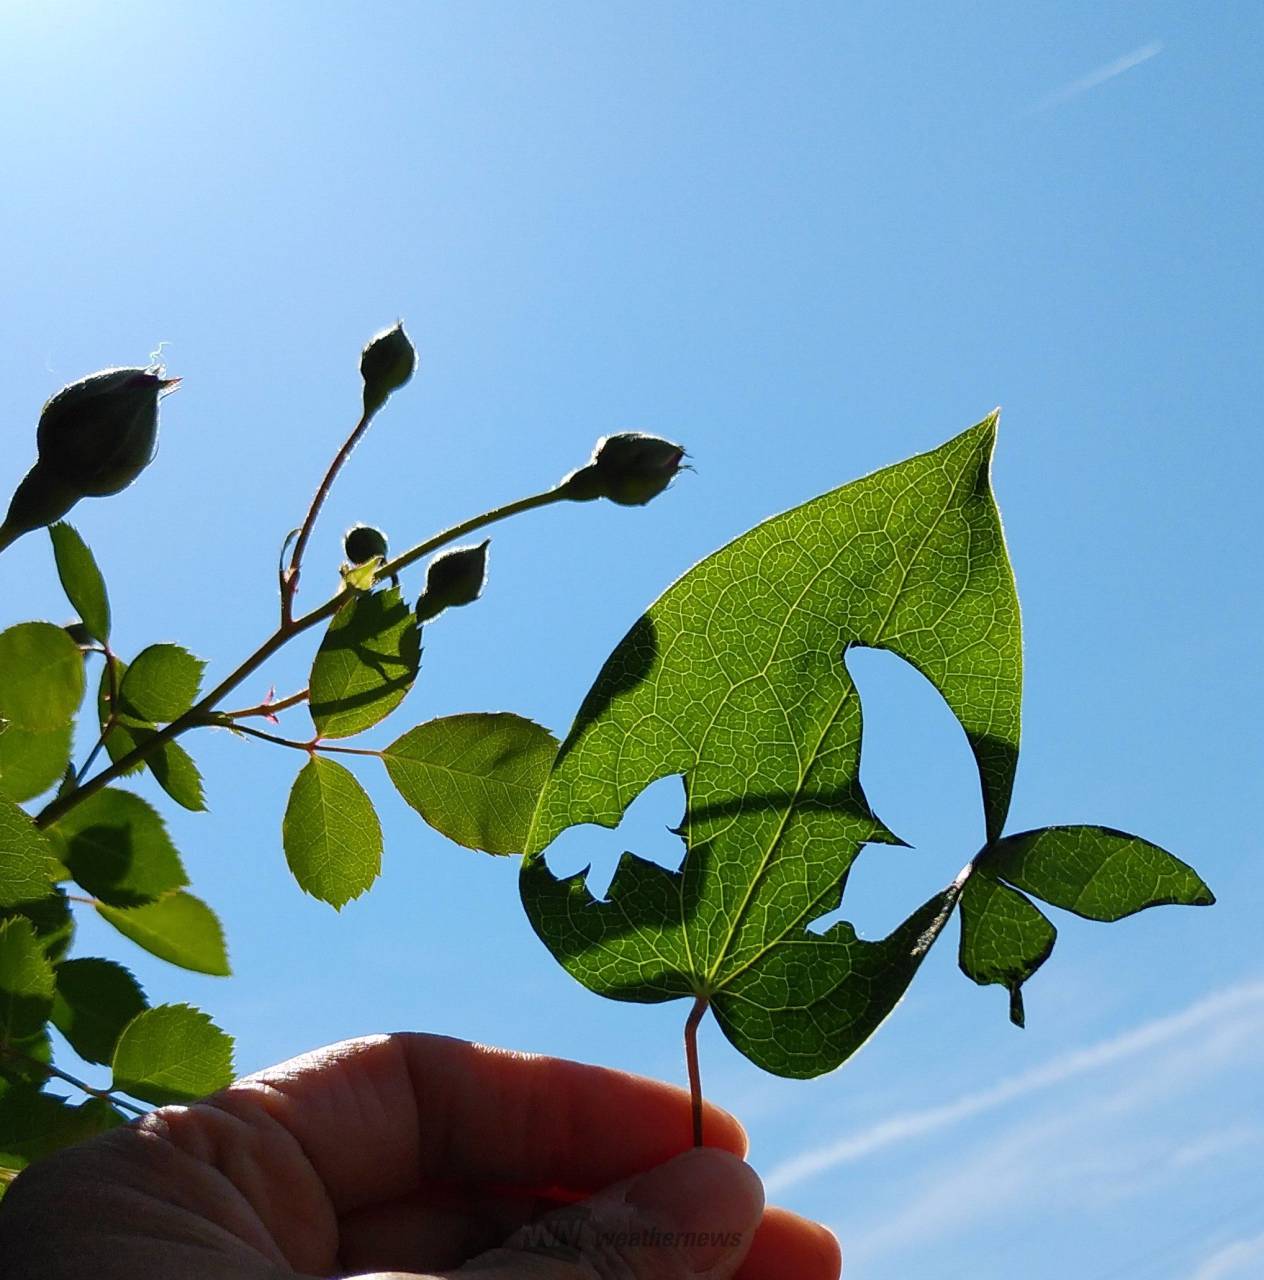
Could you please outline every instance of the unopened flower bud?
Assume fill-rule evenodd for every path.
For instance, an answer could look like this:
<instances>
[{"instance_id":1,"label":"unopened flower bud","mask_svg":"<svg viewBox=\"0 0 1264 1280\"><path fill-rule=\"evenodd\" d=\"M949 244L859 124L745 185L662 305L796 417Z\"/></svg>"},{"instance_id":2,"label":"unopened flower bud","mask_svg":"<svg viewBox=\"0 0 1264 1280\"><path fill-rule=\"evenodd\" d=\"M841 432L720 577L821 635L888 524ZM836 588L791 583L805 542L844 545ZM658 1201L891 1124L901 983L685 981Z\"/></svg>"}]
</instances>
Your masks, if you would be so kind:
<instances>
[{"instance_id":1,"label":"unopened flower bud","mask_svg":"<svg viewBox=\"0 0 1264 1280\"><path fill-rule=\"evenodd\" d=\"M393 392L408 382L415 370L417 361L415 350L400 321L393 327L382 332L371 339L362 352L360 369L364 383L363 399L365 415L375 413Z\"/></svg>"},{"instance_id":2,"label":"unopened flower bud","mask_svg":"<svg viewBox=\"0 0 1264 1280\"><path fill-rule=\"evenodd\" d=\"M386 536L379 529L361 524L355 526L348 531L344 539L344 553L348 561L354 565L363 564L377 557L385 558L388 553L388 544Z\"/></svg>"},{"instance_id":3,"label":"unopened flower bud","mask_svg":"<svg viewBox=\"0 0 1264 1280\"><path fill-rule=\"evenodd\" d=\"M426 586L416 606L416 616L420 623L428 622L446 608L466 605L476 600L482 591L486 576L487 550L489 539L475 546L460 547L438 554L428 565Z\"/></svg>"},{"instance_id":4,"label":"unopened flower bud","mask_svg":"<svg viewBox=\"0 0 1264 1280\"><path fill-rule=\"evenodd\" d=\"M38 460L15 493L0 533L0 549L25 532L60 519L81 497L113 495L130 485L152 460L156 449L160 396L177 386L180 379L166 379L148 369L123 368L102 371L63 388L44 405L37 429Z\"/></svg>"},{"instance_id":5,"label":"unopened flower bud","mask_svg":"<svg viewBox=\"0 0 1264 1280\"><path fill-rule=\"evenodd\" d=\"M567 476L560 485L568 498L581 501L604 497L622 505L643 505L661 493L679 471L685 455L683 447L660 437L639 433L622 433L602 438L598 443L588 464Z\"/></svg>"}]
</instances>

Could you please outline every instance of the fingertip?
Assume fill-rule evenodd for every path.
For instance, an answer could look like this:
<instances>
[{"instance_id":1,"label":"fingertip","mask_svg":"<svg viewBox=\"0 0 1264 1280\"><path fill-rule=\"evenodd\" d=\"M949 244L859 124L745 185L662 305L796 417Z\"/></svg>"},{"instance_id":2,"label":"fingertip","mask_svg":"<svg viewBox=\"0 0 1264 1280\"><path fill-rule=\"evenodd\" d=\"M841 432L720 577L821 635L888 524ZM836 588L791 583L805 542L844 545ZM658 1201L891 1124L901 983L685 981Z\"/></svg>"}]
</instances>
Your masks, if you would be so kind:
<instances>
[{"instance_id":1,"label":"fingertip","mask_svg":"<svg viewBox=\"0 0 1264 1280\"><path fill-rule=\"evenodd\" d=\"M837 1237L824 1225L776 1206L766 1209L746 1260L739 1274L740 1280L783 1280L787 1276L793 1276L798 1280L839 1280L842 1270L842 1249Z\"/></svg>"}]
</instances>

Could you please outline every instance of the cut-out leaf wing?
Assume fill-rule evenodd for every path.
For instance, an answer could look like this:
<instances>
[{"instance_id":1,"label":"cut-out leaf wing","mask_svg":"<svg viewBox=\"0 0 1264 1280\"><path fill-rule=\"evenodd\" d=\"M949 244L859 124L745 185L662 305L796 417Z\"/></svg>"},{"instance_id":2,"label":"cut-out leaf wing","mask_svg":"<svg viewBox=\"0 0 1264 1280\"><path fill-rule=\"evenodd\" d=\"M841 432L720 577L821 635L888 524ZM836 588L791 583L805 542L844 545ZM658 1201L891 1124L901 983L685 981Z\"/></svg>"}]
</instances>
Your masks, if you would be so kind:
<instances>
[{"instance_id":1,"label":"cut-out leaf wing","mask_svg":"<svg viewBox=\"0 0 1264 1280\"><path fill-rule=\"evenodd\" d=\"M778 1075L809 1076L834 1068L862 1043L893 1007L956 903L959 884L930 900L884 941L863 941L846 922L816 934L808 925L837 907L848 870L864 843L895 840L871 811L858 784L862 713L843 655L853 644L885 648L908 660L932 682L961 722L978 765L989 839L998 838L1007 813L1018 751L1021 690L1021 641L1018 602L989 478L996 414L941 447L838 489L762 524L696 566L661 596L614 651L586 699L540 796L522 870L523 902L538 933L570 973L599 994L640 1002L704 995L734 1046ZM593 899L581 874L559 881L541 856L556 835L579 822L614 827L634 797L660 776L683 774L688 805L680 831L687 851L677 874L625 854L604 902Z\"/></svg>"}]
</instances>

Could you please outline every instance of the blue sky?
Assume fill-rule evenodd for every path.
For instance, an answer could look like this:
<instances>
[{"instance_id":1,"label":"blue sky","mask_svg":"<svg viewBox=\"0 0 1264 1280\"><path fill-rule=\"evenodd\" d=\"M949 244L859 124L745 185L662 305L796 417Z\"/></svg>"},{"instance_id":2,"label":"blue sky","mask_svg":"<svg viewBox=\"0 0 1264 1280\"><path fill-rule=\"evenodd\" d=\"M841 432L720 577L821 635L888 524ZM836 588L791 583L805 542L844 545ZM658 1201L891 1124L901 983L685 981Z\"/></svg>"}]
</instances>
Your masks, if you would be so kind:
<instances>
[{"instance_id":1,"label":"blue sky","mask_svg":"<svg viewBox=\"0 0 1264 1280\"><path fill-rule=\"evenodd\" d=\"M157 346L185 386L165 405L161 456L131 492L75 511L110 580L119 650L182 641L226 673L273 623L276 552L357 411L357 352L369 334L402 315L421 352L421 372L383 413L336 488L309 556L306 599L332 586L340 532L356 519L380 523L398 544L559 478L608 430L646 429L684 440L698 468L643 511L581 506L535 513L495 533L486 598L428 630L422 680L374 743L436 714L505 707L563 730L610 647L658 592L694 561L766 515L939 442L1003 405L995 479L1025 611L1027 677L1023 753L1010 828L1092 820L1140 832L1196 863L1221 900L1212 911L1162 909L1107 928L1060 916L1058 949L1027 990L1028 1030L1008 1026L1003 993L964 981L946 937L893 1019L844 1069L808 1084L763 1077L709 1028L702 1045L706 1088L749 1125L753 1159L782 1200L839 1231L851 1279L1244 1280L1264 1269L1264 964L1261 960L1258 488L1261 461L1260 74L1264 16L1256 5L626 4L116 4L6 5L0 15L1 489L29 465L38 406L62 383L109 364L144 364ZM205 771L212 814L169 816L195 885L227 922L236 976L225 982L178 973L84 920L80 946L131 962L155 1000L194 999L236 1035L243 1071L350 1034L414 1026L681 1079L678 1006L622 1006L587 994L556 968L520 914L513 865L447 847L368 769L387 833L384 876L340 916L296 889L280 855L279 821L298 754L210 734L189 741ZM959 728L921 679L883 654L854 662L866 711L864 781L880 815L916 847L869 851L848 890L851 918L874 936L953 874L979 844L979 794ZM44 540L26 538L0 563L1 621L67 615ZM666 852L678 799L661 785L639 799L620 833L574 833L560 855L608 865L622 847ZM244 701L301 687L312 648L300 643L242 691Z\"/></svg>"}]
</instances>

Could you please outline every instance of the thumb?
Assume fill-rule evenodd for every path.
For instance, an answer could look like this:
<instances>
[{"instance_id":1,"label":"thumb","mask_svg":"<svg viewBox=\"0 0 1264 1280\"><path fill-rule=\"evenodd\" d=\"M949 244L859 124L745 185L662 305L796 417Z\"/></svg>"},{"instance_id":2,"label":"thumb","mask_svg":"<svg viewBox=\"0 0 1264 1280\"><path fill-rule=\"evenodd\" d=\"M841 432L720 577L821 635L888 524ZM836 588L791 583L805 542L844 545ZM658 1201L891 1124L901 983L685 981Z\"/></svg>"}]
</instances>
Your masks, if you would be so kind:
<instances>
[{"instance_id":1,"label":"thumb","mask_svg":"<svg viewBox=\"0 0 1264 1280\"><path fill-rule=\"evenodd\" d=\"M616 1276L634 1280L731 1280L746 1255L763 1212L764 1192L755 1171L735 1156L713 1148L693 1149L648 1172L522 1227L502 1246L447 1274L448 1280L588 1280Z\"/></svg>"}]
</instances>

